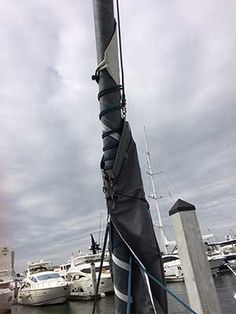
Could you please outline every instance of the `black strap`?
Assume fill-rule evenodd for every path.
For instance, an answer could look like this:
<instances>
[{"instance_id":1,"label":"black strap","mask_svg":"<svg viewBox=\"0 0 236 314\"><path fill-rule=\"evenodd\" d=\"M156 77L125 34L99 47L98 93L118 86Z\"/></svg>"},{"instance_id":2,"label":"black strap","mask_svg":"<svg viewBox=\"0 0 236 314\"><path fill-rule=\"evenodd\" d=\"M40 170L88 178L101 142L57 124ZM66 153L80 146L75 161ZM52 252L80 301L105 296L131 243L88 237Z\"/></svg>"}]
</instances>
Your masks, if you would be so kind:
<instances>
[{"instance_id":1,"label":"black strap","mask_svg":"<svg viewBox=\"0 0 236 314\"><path fill-rule=\"evenodd\" d=\"M100 112L99 117L100 121L102 117L103 116L114 111L121 110L121 106L119 105L115 106L114 106L110 108L104 110Z\"/></svg>"},{"instance_id":2,"label":"black strap","mask_svg":"<svg viewBox=\"0 0 236 314\"><path fill-rule=\"evenodd\" d=\"M122 85L116 85L116 86L106 89L103 90L98 93L98 102L102 96L112 93L117 92L121 90L122 90Z\"/></svg>"},{"instance_id":3,"label":"black strap","mask_svg":"<svg viewBox=\"0 0 236 314\"><path fill-rule=\"evenodd\" d=\"M103 152L105 152L107 150L113 149L117 148L118 144L117 146L117 142L116 144L104 146L103 148Z\"/></svg>"},{"instance_id":4,"label":"black strap","mask_svg":"<svg viewBox=\"0 0 236 314\"><path fill-rule=\"evenodd\" d=\"M121 133L121 132L123 128L123 126L120 128L114 129L107 131L103 132L102 137L103 139L108 136L114 133Z\"/></svg>"},{"instance_id":5,"label":"black strap","mask_svg":"<svg viewBox=\"0 0 236 314\"><path fill-rule=\"evenodd\" d=\"M114 160L115 154L105 157L103 157L103 162L109 161L110 160Z\"/></svg>"}]
</instances>

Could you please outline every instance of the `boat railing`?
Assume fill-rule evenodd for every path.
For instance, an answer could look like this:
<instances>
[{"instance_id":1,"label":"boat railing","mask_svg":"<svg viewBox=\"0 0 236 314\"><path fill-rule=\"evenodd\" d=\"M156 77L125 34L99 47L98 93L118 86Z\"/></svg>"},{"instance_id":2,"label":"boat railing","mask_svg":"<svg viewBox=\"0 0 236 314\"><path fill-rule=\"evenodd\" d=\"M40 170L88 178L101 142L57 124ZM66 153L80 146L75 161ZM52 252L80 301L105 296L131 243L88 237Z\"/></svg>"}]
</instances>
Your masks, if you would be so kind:
<instances>
[{"instance_id":1,"label":"boat railing","mask_svg":"<svg viewBox=\"0 0 236 314\"><path fill-rule=\"evenodd\" d=\"M59 280L55 281L50 281L40 282L36 284L36 287L40 288L44 288L53 287L65 285L65 282L61 281L62 280Z\"/></svg>"}]
</instances>

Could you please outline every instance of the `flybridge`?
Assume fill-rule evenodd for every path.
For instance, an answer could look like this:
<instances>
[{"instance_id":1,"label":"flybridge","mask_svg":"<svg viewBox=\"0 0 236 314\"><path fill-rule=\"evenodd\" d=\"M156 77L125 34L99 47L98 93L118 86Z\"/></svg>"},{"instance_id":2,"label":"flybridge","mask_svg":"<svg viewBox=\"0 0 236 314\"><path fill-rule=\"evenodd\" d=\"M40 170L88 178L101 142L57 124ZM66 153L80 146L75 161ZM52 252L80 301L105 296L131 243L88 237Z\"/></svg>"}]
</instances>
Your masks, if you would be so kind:
<instances>
[{"instance_id":1,"label":"flybridge","mask_svg":"<svg viewBox=\"0 0 236 314\"><path fill-rule=\"evenodd\" d=\"M231 239L223 241L215 242L207 243L207 245L212 246L223 246L232 245L236 245L236 238L231 238ZM236 250L236 247L235 248Z\"/></svg>"}]
</instances>

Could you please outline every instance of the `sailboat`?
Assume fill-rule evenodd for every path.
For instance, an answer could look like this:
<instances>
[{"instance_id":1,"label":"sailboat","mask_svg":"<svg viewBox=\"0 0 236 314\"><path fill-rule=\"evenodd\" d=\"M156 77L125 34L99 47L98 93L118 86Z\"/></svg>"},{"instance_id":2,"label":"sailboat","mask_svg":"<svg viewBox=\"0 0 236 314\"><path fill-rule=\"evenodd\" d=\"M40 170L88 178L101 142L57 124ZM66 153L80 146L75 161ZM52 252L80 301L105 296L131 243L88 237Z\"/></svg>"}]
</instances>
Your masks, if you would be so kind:
<instances>
[{"instance_id":1,"label":"sailboat","mask_svg":"<svg viewBox=\"0 0 236 314\"><path fill-rule=\"evenodd\" d=\"M148 170L147 173L150 177L152 189L152 194L148 196L154 201L157 215L158 219L158 223L156 226L158 227L160 234L160 238L162 257L163 264L165 277L167 282L179 281L183 281L184 279L181 263L180 257L176 254L168 254L168 248L173 242L168 241L167 237L165 234L161 216L160 211L154 178L155 174L152 167L151 156L147 139L146 129L144 126L144 135L146 155L146 158Z\"/></svg>"},{"instance_id":2,"label":"sailboat","mask_svg":"<svg viewBox=\"0 0 236 314\"><path fill-rule=\"evenodd\" d=\"M152 167L151 156L149 149L146 132L146 128L144 126L144 137L145 141L146 157L148 169L147 174L151 177L152 194L148 196L154 200L158 219L157 227L159 228L160 234L160 239L162 254L162 258L163 262L166 281L179 281L184 280L184 278L181 265L181 261L178 255L178 251L176 248L175 253L177 254L168 254L168 247L172 246L176 247L176 241L168 241L167 237L165 233L161 217L156 190L154 178L155 174ZM206 252L212 274L214 275L220 272L224 271L229 270L228 265L233 268L236 267L236 238L229 237L224 241L209 243L207 241L215 236L212 234L208 234L206 235L202 235L202 238L205 244L206 248Z\"/></svg>"}]
</instances>

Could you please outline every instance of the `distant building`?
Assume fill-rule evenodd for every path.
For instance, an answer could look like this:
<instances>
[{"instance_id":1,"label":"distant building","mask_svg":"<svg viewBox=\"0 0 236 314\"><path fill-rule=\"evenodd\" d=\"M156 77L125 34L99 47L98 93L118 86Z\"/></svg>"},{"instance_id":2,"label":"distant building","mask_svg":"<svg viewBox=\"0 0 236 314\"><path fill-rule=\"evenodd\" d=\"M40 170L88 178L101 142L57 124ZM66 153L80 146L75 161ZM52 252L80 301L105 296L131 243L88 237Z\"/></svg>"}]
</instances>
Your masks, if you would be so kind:
<instances>
[{"instance_id":1,"label":"distant building","mask_svg":"<svg viewBox=\"0 0 236 314\"><path fill-rule=\"evenodd\" d=\"M11 251L11 249L7 247L4 247L0 246L0 278L1 276L8 277L12 277L14 274L14 255L15 257L14 251Z\"/></svg>"}]
</instances>

